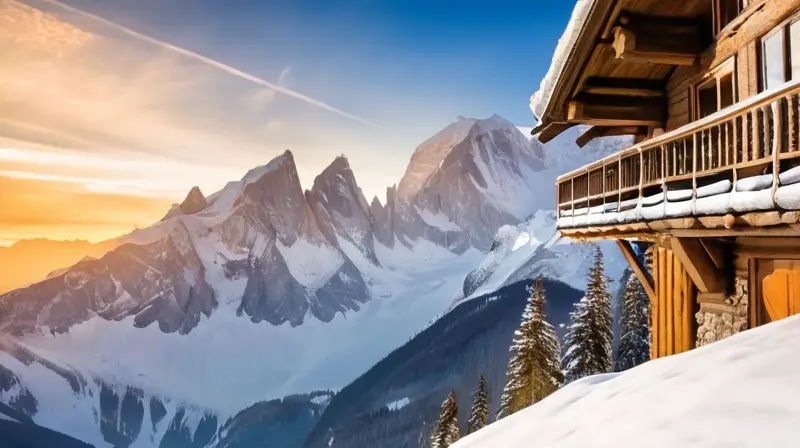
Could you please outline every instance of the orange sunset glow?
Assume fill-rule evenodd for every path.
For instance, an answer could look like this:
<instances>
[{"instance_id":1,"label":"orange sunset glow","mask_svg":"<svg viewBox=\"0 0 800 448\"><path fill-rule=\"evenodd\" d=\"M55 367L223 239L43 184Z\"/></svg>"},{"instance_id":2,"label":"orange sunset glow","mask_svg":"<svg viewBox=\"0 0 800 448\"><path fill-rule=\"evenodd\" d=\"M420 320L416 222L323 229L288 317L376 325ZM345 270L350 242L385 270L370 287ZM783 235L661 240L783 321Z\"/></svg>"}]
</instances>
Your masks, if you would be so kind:
<instances>
[{"instance_id":1,"label":"orange sunset glow","mask_svg":"<svg viewBox=\"0 0 800 448\"><path fill-rule=\"evenodd\" d=\"M401 138L386 139L387 129L293 89L294 68L284 64L261 67L256 75L150 35L134 31L137 23L119 23L55 0L0 0L0 247L33 237L60 240L82 239L98 243L159 221L174 203L179 203L195 184L208 196L253 167L262 165L289 148L296 152L304 187L338 154L371 151L377 146L414 148ZM402 173L402 163L388 164L391 169L380 172L368 168L369 160L364 158L362 182L373 192L380 192ZM396 152L388 157L407 158L407 152ZM246 59L269 62L269 57Z\"/></svg>"}]
</instances>

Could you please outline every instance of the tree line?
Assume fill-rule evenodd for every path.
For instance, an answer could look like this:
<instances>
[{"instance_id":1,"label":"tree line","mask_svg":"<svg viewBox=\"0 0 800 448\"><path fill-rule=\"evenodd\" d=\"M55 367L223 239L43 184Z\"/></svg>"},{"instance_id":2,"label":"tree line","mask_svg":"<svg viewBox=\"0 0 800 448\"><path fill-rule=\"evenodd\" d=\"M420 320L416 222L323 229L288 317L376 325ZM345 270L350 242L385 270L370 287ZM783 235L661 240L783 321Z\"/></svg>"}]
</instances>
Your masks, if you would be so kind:
<instances>
[{"instance_id":1,"label":"tree line","mask_svg":"<svg viewBox=\"0 0 800 448\"><path fill-rule=\"evenodd\" d=\"M627 272L620 321L620 337L618 351L612 357L613 323L609 285L610 279L606 276L602 251L597 246L584 297L575 304L570 316L570 324L565 338L563 351L553 326L548 321L545 314L547 302L540 274L529 291L529 296L521 321L509 349L513 354L507 366L507 382L500 398L500 406L495 420L502 419L543 399L563 386L586 376L630 369L650 359L651 332L649 299L637 277ZM461 437L455 391L451 391L441 406L440 415L430 437L430 448L447 448ZM471 412L465 434L470 434L489 424L489 392L486 385L486 377L482 375L473 399Z\"/></svg>"}]
</instances>

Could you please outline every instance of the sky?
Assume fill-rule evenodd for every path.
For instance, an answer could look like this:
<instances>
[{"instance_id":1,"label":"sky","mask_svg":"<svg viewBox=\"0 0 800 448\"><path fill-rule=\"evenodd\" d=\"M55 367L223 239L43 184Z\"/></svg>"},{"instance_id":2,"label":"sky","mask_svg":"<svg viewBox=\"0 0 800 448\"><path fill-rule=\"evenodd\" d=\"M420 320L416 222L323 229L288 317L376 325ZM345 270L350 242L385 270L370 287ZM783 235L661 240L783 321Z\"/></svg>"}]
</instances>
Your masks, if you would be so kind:
<instances>
[{"instance_id":1,"label":"sky","mask_svg":"<svg viewBox=\"0 0 800 448\"><path fill-rule=\"evenodd\" d=\"M0 246L28 238L104 240L157 221L196 184L207 195L288 149L293 152L304 188L338 155L345 153L366 196L384 200L386 187L399 181L416 146L460 116L486 117L496 113L523 127L533 125L528 101L549 66L552 53L572 11L573 1L519 1L467 2L400 0L283 1L227 0L0 0Z\"/></svg>"}]
</instances>

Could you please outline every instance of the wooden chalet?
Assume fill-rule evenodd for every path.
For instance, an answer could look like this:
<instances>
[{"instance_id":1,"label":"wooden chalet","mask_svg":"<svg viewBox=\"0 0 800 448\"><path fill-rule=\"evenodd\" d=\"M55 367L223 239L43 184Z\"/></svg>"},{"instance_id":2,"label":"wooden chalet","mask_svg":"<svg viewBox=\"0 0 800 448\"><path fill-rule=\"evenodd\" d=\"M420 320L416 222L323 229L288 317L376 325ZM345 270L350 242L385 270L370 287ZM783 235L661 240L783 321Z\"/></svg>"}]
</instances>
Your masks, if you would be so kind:
<instances>
[{"instance_id":1,"label":"wooden chalet","mask_svg":"<svg viewBox=\"0 0 800 448\"><path fill-rule=\"evenodd\" d=\"M653 326L652 356L656 358L682 352L726 337L743 330L800 313L800 98L800 0L580 0L540 90L530 104L539 122L533 133L545 143L572 126L585 125L577 142L581 147L594 138L616 135L633 135L630 147L557 178L558 231L578 240L615 239L651 298Z\"/></svg>"}]
</instances>

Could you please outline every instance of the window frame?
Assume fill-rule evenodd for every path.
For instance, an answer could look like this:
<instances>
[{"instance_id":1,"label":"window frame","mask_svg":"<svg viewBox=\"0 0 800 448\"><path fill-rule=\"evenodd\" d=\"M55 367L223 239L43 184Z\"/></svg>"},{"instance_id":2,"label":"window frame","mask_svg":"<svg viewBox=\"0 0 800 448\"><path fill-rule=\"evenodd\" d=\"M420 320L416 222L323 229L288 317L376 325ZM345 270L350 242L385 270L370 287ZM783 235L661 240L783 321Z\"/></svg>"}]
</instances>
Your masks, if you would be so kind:
<instances>
[{"instance_id":1,"label":"window frame","mask_svg":"<svg viewBox=\"0 0 800 448\"><path fill-rule=\"evenodd\" d=\"M721 2L725 0L712 0L712 33L714 37L721 35L726 28L736 21L736 17L740 16L752 6L757 0L737 0L737 14L733 19L723 25L721 23Z\"/></svg>"},{"instance_id":2,"label":"window frame","mask_svg":"<svg viewBox=\"0 0 800 448\"><path fill-rule=\"evenodd\" d=\"M723 109L721 106L722 102L721 87L720 79L728 75L732 75L732 85L733 101L729 108L739 102L737 62L737 56L733 55L703 75L700 79L693 83L690 89L690 97L691 101L690 114L691 121L695 121L701 119L700 112L700 98L699 91L713 81L716 89L717 108L715 112Z\"/></svg>"},{"instance_id":3,"label":"window frame","mask_svg":"<svg viewBox=\"0 0 800 448\"><path fill-rule=\"evenodd\" d=\"M765 52L764 45L766 40L772 37L779 32L783 32L783 37L781 41L783 61L783 70L784 80L782 85L792 80L792 58L791 35L791 26L800 22L800 12L798 12L783 21L761 36L756 40L757 45L758 83L759 93L766 90L765 86L767 77L766 75Z\"/></svg>"}]
</instances>

